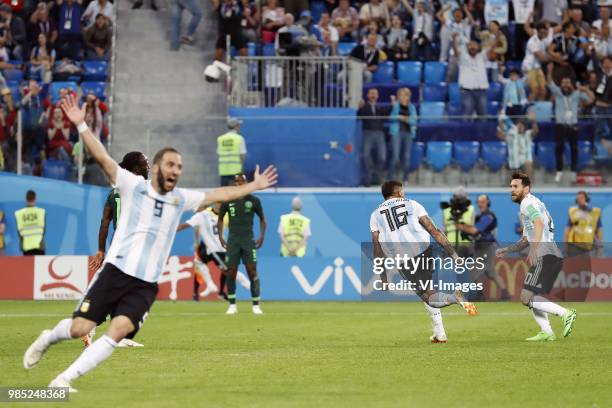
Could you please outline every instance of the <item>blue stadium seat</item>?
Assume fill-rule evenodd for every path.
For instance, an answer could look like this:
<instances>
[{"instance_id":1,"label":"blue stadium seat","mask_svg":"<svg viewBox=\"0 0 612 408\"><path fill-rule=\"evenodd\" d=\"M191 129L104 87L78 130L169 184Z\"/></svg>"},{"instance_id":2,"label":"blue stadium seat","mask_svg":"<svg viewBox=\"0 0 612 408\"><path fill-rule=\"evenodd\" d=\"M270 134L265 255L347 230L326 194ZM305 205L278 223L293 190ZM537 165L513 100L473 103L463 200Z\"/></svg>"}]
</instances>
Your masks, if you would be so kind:
<instances>
[{"instance_id":1,"label":"blue stadium seat","mask_svg":"<svg viewBox=\"0 0 612 408\"><path fill-rule=\"evenodd\" d=\"M43 177L61 180L68 180L69 176L69 165L67 162L53 159L49 159L44 162L43 169Z\"/></svg>"},{"instance_id":2,"label":"blue stadium seat","mask_svg":"<svg viewBox=\"0 0 612 408\"><path fill-rule=\"evenodd\" d=\"M491 116L497 116L499 112L500 108L500 103L497 101L488 101L487 106L487 114Z\"/></svg>"},{"instance_id":3,"label":"blue stadium seat","mask_svg":"<svg viewBox=\"0 0 612 408\"><path fill-rule=\"evenodd\" d=\"M434 169L434 170L439 172L444 170L451 162L452 154L452 143L448 141L434 141L427 143L427 158L428 162Z\"/></svg>"},{"instance_id":4,"label":"blue stadium seat","mask_svg":"<svg viewBox=\"0 0 612 408\"><path fill-rule=\"evenodd\" d=\"M50 92L52 103L56 103L58 101L59 97L59 93L60 89L64 88L68 88L74 91L74 92L78 92L78 87L77 83L70 81L66 81L68 82L54 82L50 84Z\"/></svg>"},{"instance_id":5,"label":"blue stadium seat","mask_svg":"<svg viewBox=\"0 0 612 408\"><path fill-rule=\"evenodd\" d=\"M506 61L506 71L505 71L503 76L508 77L510 72L512 69L516 69L520 72L522 69L522 61L517 60L515 61Z\"/></svg>"},{"instance_id":6,"label":"blue stadium seat","mask_svg":"<svg viewBox=\"0 0 612 408\"><path fill-rule=\"evenodd\" d=\"M248 42L247 45L247 55L250 56L256 56L257 54L257 44L253 42Z\"/></svg>"},{"instance_id":7,"label":"blue stadium seat","mask_svg":"<svg viewBox=\"0 0 612 408\"><path fill-rule=\"evenodd\" d=\"M373 83L389 83L394 81L394 63L390 61L386 61L378 64L378 69L374 72L373 79Z\"/></svg>"},{"instance_id":8,"label":"blue stadium seat","mask_svg":"<svg viewBox=\"0 0 612 408\"><path fill-rule=\"evenodd\" d=\"M88 94L93 93L97 97L102 100L106 99L105 90L105 82L82 82L81 85L83 96L87 96Z\"/></svg>"},{"instance_id":9,"label":"blue stadium seat","mask_svg":"<svg viewBox=\"0 0 612 408\"><path fill-rule=\"evenodd\" d=\"M275 48L273 43L265 43L267 44L263 44L263 47L262 52L263 56L275 56Z\"/></svg>"},{"instance_id":10,"label":"blue stadium seat","mask_svg":"<svg viewBox=\"0 0 612 408\"><path fill-rule=\"evenodd\" d=\"M416 141L412 144L411 155L409 165L409 172L416 170L422 163L425 156L425 143Z\"/></svg>"},{"instance_id":11,"label":"blue stadium seat","mask_svg":"<svg viewBox=\"0 0 612 408\"><path fill-rule=\"evenodd\" d=\"M357 43L355 42L339 42L337 48L337 52L339 56L348 56L351 52L357 45Z\"/></svg>"},{"instance_id":12,"label":"blue stadium seat","mask_svg":"<svg viewBox=\"0 0 612 408\"><path fill-rule=\"evenodd\" d=\"M397 63L398 77L398 81L404 84L413 85L420 85L422 77L423 66L422 62L416 61L401 61Z\"/></svg>"},{"instance_id":13,"label":"blue stadium seat","mask_svg":"<svg viewBox=\"0 0 612 408\"><path fill-rule=\"evenodd\" d=\"M506 164L507 158L507 146L506 142L502 141L486 141L481 143L482 149L482 157L484 161L487 166L491 171L496 172L502 168Z\"/></svg>"},{"instance_id":14,"label":"blue stadium seat","mask_svg":"<svg viewBox=\"0 0 612 408\"><path fill-rule=\"evenodd\" d=\"M480 156L480 143L476 141L455 141L454 144L454 159L461 169L466 172L472 169L472 168L477 162Z\"/></svg>"},{"instance_id":15,"label":"blue stadium seat","mask_svg":"<svg viewBox=\"0 0 612 408\"><path fill-rule=\"evenodd\" d=\"M460 88L458 83L454 82L455 83L450 83L449 82L448 87L449 103L457 105L461 105L461 97Z\"/></svg>"},{"instance_id":16,"label":"blue stadium seat","mask_svg":"<svg viewBox=\"0 0 612 408\"><path fill-rule=\"evenodd\" d=\"M577 171L580 171L587 167L593 159L593 146L591 141L585 140L578 140L578 154ZM571 160L571 151L569 143L565 143L564 148L564 164L570 165Z\"/></svg>"},{"instance_id":17,"label":"blue stadium seat","mask_svg":"<svg viewBox=\"0 0 612 408\"><path fill-rule=\"evenodd\" d=\"M462 105L449 102L447 106L447 112L450 120L464 120L461 118L462 112Z\"/></svg>"},{"instance_id":18,"label":"blue stadium seat","mask_svg":"<svg viewBox=\"0 0 612 408\"><path fill-rule=\"evenodd\" d=\"M84 81L106 81L107 77L108 62L104 61L84 61L83 64Z\"/></svg>"},{"instance_id":19,"label":"blue stadium seat","mask_svg":"<svg viewBox=\"0 0 612 408\"><path fill-rule=\"evenodd\" d=\"M503 89L504 89L502 84L498 82L490 82L489 85L487 96L488 101L501 101L503 96Z\"/></svg>"},{"instance_id":20,"label":"blue stadium seat","mask_svg":"<svg viewBox=\"0 0 612 408\"><path fill-rule=\"evenodd\" d=\"M323 0L313 0L310 5L310 9L312 16L312 21L319 23L320 17L323 12L327 12L327 9ZM296 20L297 22L297 18L296 16Z\"/></svg>"},{"instance_id":21,"label":"blue stadium seat","mask_svg":"<svg viewBox=\"0 0 612 408\"><path fill-rule=\"evenodd\" d=\"M537 159L540 165L542 165L547 171L551 172L556 169L555 144L555 142L538 142L537 145Z\"/></svg>"},{"instance_id":22,"label":"blue stadium seat","mask_svg":"<svg viewBox=\"0 0 612 408\"><path fill-rule=\"evenodd\" d=\"M423 87L423 101L428 102L445 102L447 98L448 91L447 84L444 82L437 84L430 84L426 83Z\"/></svg>"},{"instance_id":23,"label":"blue stadium seat","mask_svg":"<svg viewBox=\"0 0 612 408\"><path fill-rule=\"evenodd\" d=\"M446 80L447 63L434 61L430 61L425 63L424 74L424 83L435 84L447 81Z\"/></svg>"},{"instance_id":24,"label":"blue stadium seat","mask_svg":"<svg viewBox=\"0 0 612 408\"><path fill-rule=\"evenodd\" d=\"M21 100L21 96L20 87L18 82L10 81L12 82L7 82L7 86L11 91L12 97L15 104Z\"/></svg>"},{"instance_id":25,"label":"blue stadium seat","mask_svg":"<svg viewBox=\"0 0 612 408\"><path fill-rule=\"evenodd\" d=\"M424 102L420 104L420 111L419 118L421 123L440 123L444 121L445 107L445 102Z\"/></svg>"},{"instance_id":26,"label":"blue stadium seat","mask_svg":"<svg viewBox=\"0 0 612 408\"><path fill-rule=\"evenodd\" d=\"M553 117L553 103L549 101L536 101L528 110L535 112L536 119L538 122L547 121L551 121Z\"/></svg>"},{"instance_id":27,"label":"blue stadium seat","mask_svg":"<svg viewBox=\"0 0 612 408\"><path fill-rule=\"evenodd\" d=\"M2 74L6 81L16 81L20 82L23 81L24 77L24 73L22 70L14 69L6 69L2 71Z\"/></svg>"}]
</instances>

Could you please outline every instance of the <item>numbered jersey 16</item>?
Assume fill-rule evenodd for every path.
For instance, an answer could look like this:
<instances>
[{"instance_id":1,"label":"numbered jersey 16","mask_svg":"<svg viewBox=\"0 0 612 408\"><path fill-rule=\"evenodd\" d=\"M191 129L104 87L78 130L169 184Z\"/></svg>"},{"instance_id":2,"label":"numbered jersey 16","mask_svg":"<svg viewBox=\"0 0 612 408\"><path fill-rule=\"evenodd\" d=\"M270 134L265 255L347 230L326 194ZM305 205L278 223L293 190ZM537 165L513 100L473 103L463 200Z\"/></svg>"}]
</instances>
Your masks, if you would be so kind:
<instances>
[{"instance_id":1,"label":"numbered jersey 16","mask_svg":"<svg viewBox=\"0 0 612 408\"><path fill-rule=\"evenodd\" d=\"M385 201L371 214L370 223L370 228L371 232L379 231L379 242L387 242L430 243L430 234L420 225L419 218L428 215L426 211L422 205L416 201L403 198L393 198Z\"/></svg>"}]
</instances>

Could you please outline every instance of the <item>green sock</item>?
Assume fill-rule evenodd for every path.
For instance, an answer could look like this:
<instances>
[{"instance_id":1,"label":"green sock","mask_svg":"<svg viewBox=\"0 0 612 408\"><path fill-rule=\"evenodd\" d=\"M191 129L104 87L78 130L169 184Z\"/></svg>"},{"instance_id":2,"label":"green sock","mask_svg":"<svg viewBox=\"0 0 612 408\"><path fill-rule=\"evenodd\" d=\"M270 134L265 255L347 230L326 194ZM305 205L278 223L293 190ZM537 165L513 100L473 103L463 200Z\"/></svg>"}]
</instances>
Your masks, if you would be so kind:
<instances>
[{"instance_id":1,"label":"green sock","mask_svg":"<svg viewBox=\"0 0 612 408\"><path fill-rule=\"evenodd\" d=\"M252 301L253 305L258 305L260 300L260 282L258 277L253 278L255 279L251 279L251 289Z\"/></svg>"}]
</instances>

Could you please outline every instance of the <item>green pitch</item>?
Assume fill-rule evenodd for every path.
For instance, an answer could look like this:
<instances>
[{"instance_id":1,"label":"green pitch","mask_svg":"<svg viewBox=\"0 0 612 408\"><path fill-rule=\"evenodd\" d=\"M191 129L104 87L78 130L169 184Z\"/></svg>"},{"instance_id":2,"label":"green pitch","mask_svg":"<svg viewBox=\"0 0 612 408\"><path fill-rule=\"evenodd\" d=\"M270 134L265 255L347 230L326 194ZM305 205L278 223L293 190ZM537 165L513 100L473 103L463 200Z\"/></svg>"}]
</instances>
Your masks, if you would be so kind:
<instances>
[{"instance_id":1,"label":"green pitch","mask_svg":"<svg viewBox=\"0 0 612 408\"><path fill-rule=\"evenodd\" d=\"M60 403L56 406L109 407L352 407L481 407L612 407L612 304L573 304L579 314L572 336L562 339L559 318L552 320L559 341L531 344L522 340L539 331L528 309L518 304L480 304L480 315L471 318L455 305L443 310L449 344L429 344L430 322L422 305L417 303L263 303L264 316L252 316L249 303L239 302L239 315L224 316L225 303L157 302L136 340L146 344L143 349L118 349L110 359L73 384L80 392L71 396L71 404ZM82 349L81 341L64 342L52 348L32 371L22 369L22 354L43 328L50 328L73 309L74 302L5 302L0 302L0 386L44 386L75 359Z\"/></svg>"}]
</instances>

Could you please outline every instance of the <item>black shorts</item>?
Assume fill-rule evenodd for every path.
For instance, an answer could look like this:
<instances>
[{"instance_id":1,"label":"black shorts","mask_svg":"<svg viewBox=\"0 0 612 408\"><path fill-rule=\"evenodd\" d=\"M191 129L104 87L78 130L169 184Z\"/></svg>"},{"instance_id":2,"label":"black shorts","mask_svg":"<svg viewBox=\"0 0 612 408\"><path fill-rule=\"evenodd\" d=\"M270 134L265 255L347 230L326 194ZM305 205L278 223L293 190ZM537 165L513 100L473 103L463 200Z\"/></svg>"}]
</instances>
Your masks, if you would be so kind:
<instances>
[{"instance_id":1,"label":"black shorts","mask_svg":"<svg viewBox=\"0 0 612 408\"><path fill-rule=\"evenodd\" d=\"M432 278L434 270L433 263L429 262L421 262L416 270L412 273L412 271L400 270L399 272L403 279L407 280L406 281L414 283L416 288L415 293L420 297L426 290L422 286L425 282L429 282ZM425 259L429 259L433 258L433 249L431 245L424 251L418 255L412 258L417 258L422 257Z\"/></svg>"},{"instance_id":2,"label":"black shorts","mask_svg":"<svg viewBox=\"0 0 612 408\"><path fill-rule=\"evenodd\" d=\"M72 317L81 317L95 322L99 325L106 320L107 315L113 317L121 315L128 317L136 329L125 337L132 339L140 328L147 316L148 312L156 297L158 290L158 284L138 279L123 272L113 265L106 263L75 310Z\"/></svg>"},{"instance_id":3,"label":"black shorts","mask_svg":"<svg viewBox=\"0 0 612 408\"><path fill-rule=\"evenodd\" d=\"M563 259L550 254L542 257L539 263L529 269L525 277L523 288L534 293L545 294L549 293L552 289L558 275L562 268L563 263Z\"/></svg>"},{"instance_id":4,"label":"black shorts","mask_svg":"<svg viewBox=\"0 0 612 408\"><path fill-rule=\"evenodd\" d=\"M228 269L224 261L226 256L226 252L217 252L208 254L206 246L203 242L200 242L198 249L198 256L203 263L213 262L216 265L222 269Z\"/></svg>"},{"instance_id":5,"label":"black shorts","mask_svg":"<svg viewBox=\"0 0 612 408\"><path fill-rule=\"evenodd\" d=\"M239 32L240 33L235 33L231 35L230 45L234 47L237 51L247 47L248 40L246 38L243 34ZM216 45L216 49L221 49L226 50L226 34L220 34L217 40Z\"/></svg>"}]
</instances>

